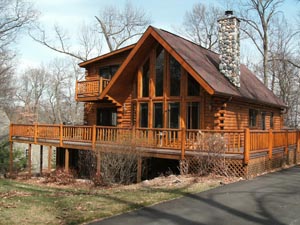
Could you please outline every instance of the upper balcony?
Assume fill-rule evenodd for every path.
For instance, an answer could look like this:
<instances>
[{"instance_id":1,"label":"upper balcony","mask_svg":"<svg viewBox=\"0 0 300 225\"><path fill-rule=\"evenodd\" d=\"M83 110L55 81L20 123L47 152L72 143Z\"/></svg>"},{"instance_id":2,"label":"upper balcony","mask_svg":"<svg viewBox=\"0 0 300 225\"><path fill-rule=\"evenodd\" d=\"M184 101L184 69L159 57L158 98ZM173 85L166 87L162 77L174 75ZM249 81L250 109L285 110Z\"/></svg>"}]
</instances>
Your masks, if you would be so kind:
<instances>
[{"instance_id":1,"label":"upper balcony","mask_svg":"<svg viewBox=\"0 0 300 225\"><path fill-rule=\"evenodd\" d=\"M76 81L76 91L75 95L76 101L82 102L93 101L99 100L99 97L102 92L108 84L110 80L102 77L97 78L99 79L86 80L82 81Z\"/></svg>"}]
</instances>

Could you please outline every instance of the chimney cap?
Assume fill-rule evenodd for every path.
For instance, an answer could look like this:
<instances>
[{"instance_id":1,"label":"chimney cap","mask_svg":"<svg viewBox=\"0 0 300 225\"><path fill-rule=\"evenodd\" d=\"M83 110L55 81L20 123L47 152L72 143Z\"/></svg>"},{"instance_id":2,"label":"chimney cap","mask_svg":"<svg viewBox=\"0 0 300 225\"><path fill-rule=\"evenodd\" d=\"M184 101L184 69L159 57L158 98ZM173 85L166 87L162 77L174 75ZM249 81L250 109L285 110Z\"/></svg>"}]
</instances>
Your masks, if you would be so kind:
<instances>
[{"instance_id":1,"label":"chimney cap","mask_svg":"<svg viewBox=\"0 0 300 225\"><path fill-rule=\"evenodd\" d=\"M226 10L225 13L226 16L232 16L233 14L233 10Z\"/></svg>"}]
</instances>

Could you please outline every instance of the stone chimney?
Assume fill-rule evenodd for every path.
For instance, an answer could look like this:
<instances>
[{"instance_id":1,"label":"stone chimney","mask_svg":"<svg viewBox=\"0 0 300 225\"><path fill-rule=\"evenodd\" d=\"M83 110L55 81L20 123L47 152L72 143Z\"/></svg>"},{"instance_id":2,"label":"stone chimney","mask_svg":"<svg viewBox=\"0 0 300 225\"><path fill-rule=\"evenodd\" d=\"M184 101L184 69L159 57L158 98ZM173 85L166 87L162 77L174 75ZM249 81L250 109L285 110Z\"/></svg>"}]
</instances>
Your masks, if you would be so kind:
<instances>
[{"instance_id":1,"label":"stone chimney","mask_svg":"<svg viewBox=\"0 0 300 225\"><path fill-rule=\"evenodd\" d=\"M233 15L233 11L225 11L225 16L218 20L219 42L220 57L221 63L220 61L219 69L222 74L229 79L231 83L237 87L240 87L240 30L239 32L240 20Z\"/></svg>"}]
</instances>

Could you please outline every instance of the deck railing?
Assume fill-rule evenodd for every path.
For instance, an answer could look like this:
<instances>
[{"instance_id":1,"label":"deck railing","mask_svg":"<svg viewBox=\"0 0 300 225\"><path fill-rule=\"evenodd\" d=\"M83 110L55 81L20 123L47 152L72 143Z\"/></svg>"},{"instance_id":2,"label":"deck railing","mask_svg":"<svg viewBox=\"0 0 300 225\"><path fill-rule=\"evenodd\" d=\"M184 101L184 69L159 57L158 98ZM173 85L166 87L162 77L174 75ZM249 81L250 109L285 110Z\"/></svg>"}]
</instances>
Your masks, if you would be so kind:
<instances>
[{"instance_id":1,"label":"deck railing","mask_svg":"<svg viewBox=\"0 0 300 225\"><path fill-rule=\"evenodd\" d=\"M196 130L174 129L152 128L125 128L97 126L73 126L59 125L37 124L30 125L26 124L10 124L10 142L23 142L39 144L48 142L57 147L75 146L79 147L85 145L89 149L93 150L102 144L111 144L122 145L133 144L139 147L144 147L150 149L164 149L168 150L181 151L181 156L185 158L185 152L198 150L209 151L209 147L205 145L207 139L213 137L215 141L220 141L224 142L225 150L225 154L230 154L243 155L244 162L248 163L251 154L266 153L271 158L274 150L283 150L286 154L289 148L294 147L299 151L300 136L298 130L281 130L271 131L251 130L247 129L243 130Z\"/></svg>"},{"instance_id":2,"label":"deck railing","mask_svg":"<svg viewBox=\"0 0 300 225\"><path fill-rule=\"evenodd\" d=\"M98 97L104 89L108 84L110 80L111 79L106 79L101 77L98 79L89 80L81 81L76 81L76 99L91 97Z\"/></svg>"}]
</instances>

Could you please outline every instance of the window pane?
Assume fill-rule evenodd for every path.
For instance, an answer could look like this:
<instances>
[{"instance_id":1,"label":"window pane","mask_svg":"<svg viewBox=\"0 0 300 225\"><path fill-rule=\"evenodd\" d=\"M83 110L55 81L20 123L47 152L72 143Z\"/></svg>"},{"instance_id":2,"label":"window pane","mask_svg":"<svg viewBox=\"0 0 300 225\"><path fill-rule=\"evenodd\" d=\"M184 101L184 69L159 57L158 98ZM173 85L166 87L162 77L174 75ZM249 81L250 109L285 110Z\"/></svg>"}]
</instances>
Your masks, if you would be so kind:
<instances>
[{"instance_id":1,"label":"window pane","mask_svg":"<svg viewBox=\"0 0 300 225\"><path fill-rule=\"evenodd\" d=\"M261 114L261 129L264 130L266 129L266 114L267 113L263 112Z\"/></svg>"},{"instance_id":2,"label":"window pane","mask_svg":"<svg viewBox=\"0 0 300 225\"><path fill-rule=\"evenodd\" d=\"M271 112L270 117L270 128L273 129L274 127L274 114L275 113Z\"/></svg>"},{"instance_id":3,"label":"window pane","mask_svg":"<svg viewBox=\"0 0 300 225\"><path fill-rule=\"evenodd\" d=\"M179 102L175 102L173 103L169 103L169 128L179 128L180 109L180 104Z\"/></svg>"},{"instance_id":4,"label":"window pane","mask_svg":"<svg viewBox=\"0 0 300 225\"><path fill-rule=\"evenodd\" d=\"M254 109L249 109L249 127L255 127L256 125L256 123L258 111Z\"/></svg>"},{"instance_id":5,"label":"window pane","mask_svg":"<svg viewBox=\"0 0 300 225\"><path fill-rule=\"evenodd\" d=\"M199 129L200 127L200 104L197 102L187 103L187 129Z\"/></svg>"},{"instance_id":6,"label":"window pane","mask_svg":"<svg viewBox=\"0 0 300 225\"><path fill-rule=\"evenodd\" d=\"M111 75L110 72L109 67L103 67L99 69L99 75L104 78L107 79L111 79Z\"/></svg>"},{"instance_id":7,"label":"window pane","mask_svg":"<svg viewBox=\"0 0 300 225\"><path fill-rule=\"evenodd\" d=\"M141 103L140 106L140 127L148 127L148 103Z\"/></svg>"},{"instance_id":8,"label":"window pane","mask_svg":"<svg viewBox=\"0 0 300 225\"><path fill-rule=\"evenodd\" d=\"M189 74L188 75L188 96L199 96L200 94L200 86L198 82Z\"/></svg>"},{"instance_id":9,"label":"window pane","mask_svg":"<svg viewBox=\"0 0 300 225\"><path fill-rule=\"evenodd\" d=\"M149 68L149 58L144 65L143 68L142 86L142 97L148 97L149 95L149 71L150 73Z\"/></svg>"},{"instance_id":10,"label":"window pane","mask_svg":"<svg viewBox=\"0 0 300 225\"><path fill-rule=\"evenodd\" d=\"M157 55L156 62L156 71L155 88L155 95L158 96L162 96L163 94L163 85L164 67L164 48L163 50L162 46L158 46L156 50L156 57Z\"/></svg>"},{"instance_id":11,"label":"window pane","mask_svg":"<svg viewBox=\"0 0 300 225\"><path fill-rule=\"evenodd\" d=\"M119 67L119 65L110 65L112 66L100 67L99 70L99 75L104 78L107 79L111 79L114 75L118 69Z\"/></svg>"},{"instance_id":12,"label":"window pane","mask_svg":"<svg viewBox=\"0 0 300 225\"><path fill-rule=\"evenodd\" d=\"M173 96L180 96L180 86L181 70L181 66L171 55L170 57L170 95Z\"/></svg>"},{"instance_id":13,"label":"window pane","mask_svg":"<svg viewBox=\"0 0 300 225\"><path fill-rule=\"evenodd\" d=\"M153 117L154 122L154 128L162 128L163 126L163 103L154 103L154 114L153 112L154 118Z\"/></svg>"}]
</instances>

